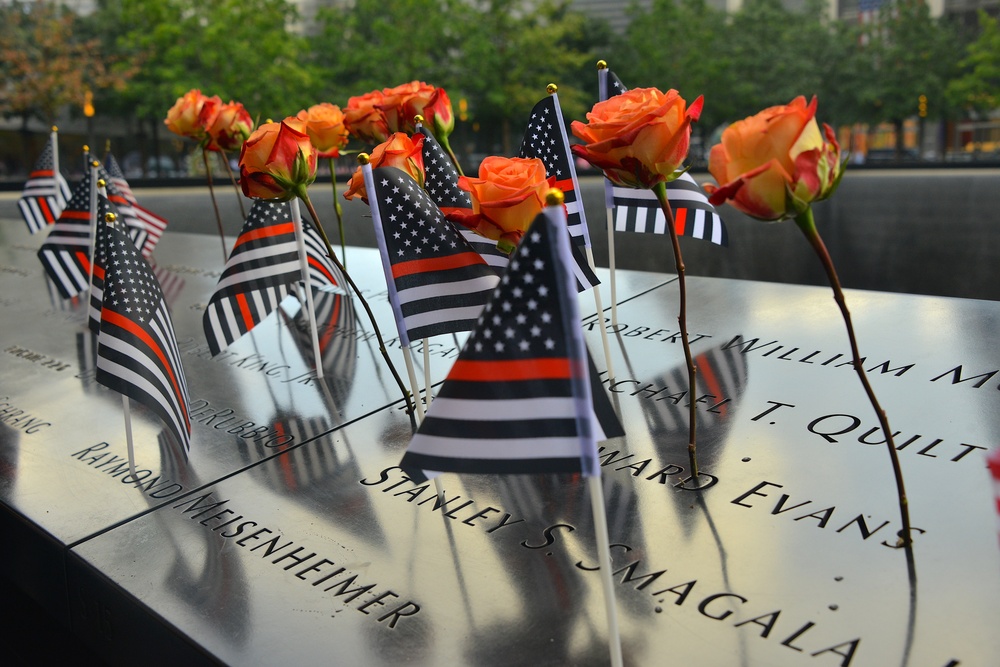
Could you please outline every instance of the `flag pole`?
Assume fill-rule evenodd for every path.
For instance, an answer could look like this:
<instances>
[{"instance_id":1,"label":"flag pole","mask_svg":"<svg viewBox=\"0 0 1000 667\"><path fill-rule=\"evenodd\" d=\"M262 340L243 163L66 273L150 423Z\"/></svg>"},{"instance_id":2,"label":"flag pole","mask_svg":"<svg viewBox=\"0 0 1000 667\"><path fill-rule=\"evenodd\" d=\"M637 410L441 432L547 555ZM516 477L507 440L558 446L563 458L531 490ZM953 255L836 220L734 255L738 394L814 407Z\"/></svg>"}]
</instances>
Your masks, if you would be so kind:
<instances>
[{"instance_id":1,"label":"flag pole","mask_svg":"<svg viewBox=\"0 0 1000 667\"><path fill-rule=\"evenodd\" d=\"M393 309L395 322L413 397L417 424L422 422L424 415L424 406L421 400L410 348L410 342L405 330L400 324L402 318L398 302L391 287L393 283L387 252L383 226L379 211L378 202L369 201L374 231L382 262L390 303ZM369 154L361 153L358 158L365 184L366 192L375 193L375 187Z\"/></svg>"},{"instance_id":2,"label":"flag pole","mask_svg":"<svg viewBox=\"0 0 1000 667\"><path fill-rule=\"evenodd\" d=\"M587 350L581 328L566 326L567 352L574 361L574 396L577 402L576 419L581 448L582 474L588 478L588 492L590 496L598 559L607 621L609 649L612 667L622 667L623 663L616 601L610 561L610 545L600 467L597 461L596 443L590 415L593 409L593 400L585 357ZM566 268L571 265L570 240L565 221L562 192L554 188L546 196L546 217L550 211L556 211L550 219L555 230L556 256ZM560 295L564 316L579 319L575 296L575 285L569 271L564 268L565 286Z\"/></svg>"},{"instance_id":3,"label":"flag pole","mask_svg":"<svg viewBox=\"0 0 1000 667\"><path fill-rule=\"evenodd\" d=\"M298 199L294 197L290 202L301 273L306 295L306 307L308 312L314 355L314 362L316 369L316 376L322 379L323 373L322 361L318 337L318 331L315 316L309 271L306 256L301 216Z\"/></svg>"},{"instance_id":4,"label":"flag pole","mask_svg":"<svg viewBox=\"0 0 1000 667\"><path fill-rule=\"evenodd\" d=\"M90 229L90 247L88 267L88 287L86 304L90 303L92 292L93 272L95 256L97 225L97 207L98 187L104 183L103 179L98 183L97 175L99 162L93 160L90 165L90 182L89 205Z\"/></svg>"},{"instance_id":5,"label":"flag pole","mask_svg":"<svg viewBox=\"0 0 1000 667\"><path fill-rule=\"evenodd\" d=\"M53 177L56 189L59 190L59 181L60 173L58 147L58 128L54 124L51 128L50 139L52 149L53 161Z\"/></svg>"},{"instance_id":6,"label":"flag pole","mask_svg":"<svg viewBox=\"0 0 1000 667\"><path fill-rule=\"evenodd\" d=\"M602 483L599 475L588 476L588 486L595 529L595 534L599 567L608 626L609 648L613 667L622 667L623 663L620 634L615 597L614 584L612 579L610 555L610 544Z\"/></svg>"},{"instance_id":7,"label":"flag pole","mask_svg":"<svg viewBox=\"0 0 1000 667\"><path fill-rule=\"evenodd\" d=\"M425 395L426 407L429 407L432 399L431 392L431 378L429 344L428 338L422 338L424 371Z\"/></svg>"},{"instance_id":8,"label":"flag pole","mask_svg":"<svg viewBox=\"0 0 1000 667\"><path fill-rule=\"evenodd\" d=\"M606 227L608 239L608 246L612 319L612 325L616 330L618 323L617 310L615 249L614 240L613 197L611 184L605 176ZM599 96L599 101L608 100L607 79L608 70L606 61L600 59L597 63ZM609 366L609 377L611 372Z\"/></svg>"},{"instance_id":9,"label":"flag pole","mask_svg":"<svg viewBox=\"0 0 1000 667\"><path fill-rule=\"evenodd\" d=\"M417 425L419 426L424 417L424 406L420 395L412 358L411 351L409 345L401 345L403 352L405 365L410 383L416 409Z\"/></svg>"}]
</instances>

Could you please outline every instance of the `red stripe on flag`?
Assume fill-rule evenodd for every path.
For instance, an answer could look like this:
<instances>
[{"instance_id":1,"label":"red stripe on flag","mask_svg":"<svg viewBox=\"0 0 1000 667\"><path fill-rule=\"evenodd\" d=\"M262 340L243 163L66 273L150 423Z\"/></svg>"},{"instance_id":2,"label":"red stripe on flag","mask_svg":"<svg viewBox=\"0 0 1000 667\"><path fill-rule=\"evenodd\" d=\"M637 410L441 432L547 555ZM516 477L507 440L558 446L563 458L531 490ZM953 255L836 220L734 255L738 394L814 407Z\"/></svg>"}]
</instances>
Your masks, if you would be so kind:
<instances>
[{"instance_id":1,"label":"red stripe on flag","mask_svg":"<svg viewBox=\"0 0 1000 667\"><path fill-rule=\"evenodd\" d=\"M240 236L236 245L238 246L250 241L286 234L294 234L294 223L288 222L268 226L249 232Z\"/></svg>"},{"instance_id":2,"label":"red stripe on flag","mask_svg":"<svg viewBox=\"0 0 1000 667\"><path fill-rule=\"evenodd\" d=\"M87 254L83 251L76 251L75 256L77 260L88 274L91 272L89 258Z\"/></svg>"},{"instance_id":3,"label":"red stripe on flag","mask_svg":"<svg viewBox=\"0 0 1000 667\"><path fill-rule=\"evenodd\" d=\"M105 269L99 265L95 264L93 268L93 275L99 279L103 281L105 277Z\"/></svg>"},{"instance_id":4,"label":"red stripe on flag","mask_svg":"<svg viewBox=\"0 0 1000 667\"><path fill-rule=\"evenodd\" d=\"M30 174L29 179L52 177L54 174L54 170L39 170L37 171L32 171Z\"/></svg>"},{"instance_id":5,"label":"red stripe on flag","mask_svg":"<svg viewBox=\"0 0 1000 667\"><path fill-rule=\"evenodd\" d=\"M574 191L574 186L572 178L568 179L558 180L554 183L553 187L557 188L565 192L569 192Z\"/></svg>"},{"instance_id":6,"label":"red stripe on flag","mask_svg":"<svg viewBox=\"0 0 1000 667\"><path fill-rule=\"evenodd\" d=\"M394 278L425 272L439 271L467 266L484 262L481 256L474 252L464 252L444 257L415 260L393 264L392 269L392 274Z\"/></svg>"},{"instance_id":7,"label":"red stripe on flag","mask_svg":"<svg viewBox=\"0 0 1000 667\"><path fill-rule=\"evenodd\" d=\"M55 217L50 207L49 206L46 198L40 198L36 201L41 210L42 215L48 224L53 224L55 220Z\"/></svg>"},{"instance_id":8,"label":"red stripe on flag","mask_svg":"<svg viewBox=\"0 0 1000 667\"><path fill-rule=\"evenodd\" d=\"M244 294L241 293L236 295L236 300L247 331L253 328L254 325L248 303Z\"/></svg>"},{"instance_id":9,"label":"red stripe on flag","mask_svg":"<svg viewBox=\"0 0 1000 667\"><path fill-rule=\"evenodd\" d=\"M566 379L571 378L571 364L568 358L538 358L523 360L507 360L489 361L457 360L447 376L449 380L493 382L527 380Z\"/></svg>"},{"instance_id":10,"label":"red stripe on flag","mask_svg":"<svg viewBox=\"0 0 1000 667\"><path fill-rule=\"evenodd\" d=\"M675 231L678 236L684 236L686 226L688 209L686 208L679 208L674 211L675 221L675 226L674 224Z\"/></svg>"},{"instance_id":11,"label":"red stripe on flag","mask_svg":"<svg viewBox=\"0 0 1000 667\"><path fill-rule=\"evenodd\" d=\"M91 216L89 211L69 210L64 210L60 217L65 217L70 219L85 220L89 220Z\"/></svg>"},{"instance_id":12,"label":"red stripe on flag","mask_svg":"<svg viewBox=\"0 0 1000 667\"><path fill-rule=\"evenodd\" d=\"M333 276L327 268L318 260L314 257L310 256L308 259L308 264L322 273L331 283L336 285L337 283Z\"/></svg>"},{"instance_id":13,"label":"red stripe on flag","mask_svg":"<svg viewBox=\"0 0 1000 667\"><path fill-rule=\"evenodd\" d=\"M171 364L167 360L159 344L143 329L133 321L107 308L102 308L102 321L106 321L131 333L142 341L159 359L162 367L166 370L174 390L174 395L178 400L184 417L188 432L190 432L190 422L188 414L188 407L182 399L183 395L180 389Z\"/></svg>"}]
</instances>

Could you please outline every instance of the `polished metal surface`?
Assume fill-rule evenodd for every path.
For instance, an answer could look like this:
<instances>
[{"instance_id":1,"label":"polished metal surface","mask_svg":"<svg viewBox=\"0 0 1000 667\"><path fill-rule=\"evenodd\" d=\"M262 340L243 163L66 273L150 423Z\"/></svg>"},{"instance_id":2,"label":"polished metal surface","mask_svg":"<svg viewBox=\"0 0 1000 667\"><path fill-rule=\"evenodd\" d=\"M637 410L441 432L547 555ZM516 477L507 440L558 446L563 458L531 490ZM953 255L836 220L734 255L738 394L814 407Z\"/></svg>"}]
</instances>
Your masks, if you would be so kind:
<instances>
[{"instance_id":1,"label":"polished metal surface","mask_svg":"<svg viewBox=\"0 0 1000 667\"><path fill-rule=\"evenodd\" d=\"M49 537L32 548L59 566L67 545L65 595L74 629L112 662L261 664L608 664L606 627L586 485L567 476L443 476L444 504L436 499L434 485L410 482L397 467L413 428L371 347L357 340L354 358L323 385L290 381L307 371L288 321L273 317L232 347L239 355L211 362L191 342L184 360L196 407L192 456L187 462L162 454L155 419L137 418L137 465L152 472L138 486L102 469L100 454L124 455L120 401L102 388L13 351L0 356L6 402L51 425L33 431L0 415L1 512ZM829 289L702 278L689 279L689 328L700 370L697 392L700 476L692 480L686 453L688 395L676 320L677 294L672 276L623 272L619 277L619 323L609 329L615 378L608 378L592 296L580 296L587 340L628 436L603 444L603 479L626 664L947 666L996 664L1000 658L1000 564L994 503L983 455L1000 433L1000 353L992 340L1000 315L999 303L854 291L847 293L865 362L896 435L916 529L912 582L904 551L893 548L899 517L889 462L872 410L848 361L847 337ZM17 346L75 364L76 314L16 302L3 311L3 349ZM162 264L189 272L174 309L179 339L200 335L200 310L215 282L195 267L212 266L219 249L204 237L181 235L156 253ZM381 269L360 250L348 266L375 298L380 291ZM45 297L39 276L0 271L0 286L23 282L25 293ZM0 265L19 268L18 251L5 239ZM372 298L383 330L391 330L391 314L383 299ZM434 380L445 377L450 360L432 359ZM240 436L266 426L258 439Z\"/></svg>"},{"instance_id":2,"label":"polished metal surface","mask_svg":"<svg viewBox=\"0 0 1000 667\"><path fill-rule=\"evenodd\" d=\"M0 431L3 466L0 470L0 525L18 533L25 550L0 557L43 605L56 615L65 615L65 588L52 582L61 578L63 549L205 484L212 482L402 399L381 356L372 328L358 302L339 295L323 295L316 308L327 315L325 377L317 381L312 370L312 347L296 318L300 308L296 298L286 299L281 309L219 355L211 357L202 328L202 314L219 278L221 255L217 237L189 234L166 234L154 253L173 318L192 400L192 448L188 460L166 441L159 419L132 403L136 479L129 472L121 397L94 382L95 340L85 326L84 296L67 302L58 298L35 254L45 235L30 235L22 225L6 219L0 227ZM348 259L351 274L370 302L397 370L406 382L406 372L385 290L384 275L376 249L349 248ZM463 339L441 336L428 341L432 383L443 379ZM634 274L621 281L619 293L636 294L670 279L652 274ZM418 381L424 381L422 341L413 345ZM582 312L594 314L594 299L583 301ZM35 567L39 559L52 559L48 565Z\"/></svg>"}]
</instances>

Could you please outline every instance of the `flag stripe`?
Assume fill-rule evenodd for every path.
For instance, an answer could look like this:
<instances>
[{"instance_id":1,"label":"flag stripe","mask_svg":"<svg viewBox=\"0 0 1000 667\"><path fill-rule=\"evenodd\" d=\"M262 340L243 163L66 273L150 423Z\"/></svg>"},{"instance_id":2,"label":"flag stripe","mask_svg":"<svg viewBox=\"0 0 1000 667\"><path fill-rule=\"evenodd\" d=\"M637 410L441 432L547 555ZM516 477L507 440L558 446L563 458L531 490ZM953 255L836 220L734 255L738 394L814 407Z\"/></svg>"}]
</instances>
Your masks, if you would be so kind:
<instances>
[{"instance_id":1,"label":"flag stripe","mask_svg":"<svg viewBox=\"0 0 1000 667\"><path fill-rule=\"evenodd\" d=\"M396 278L427 272L442 271L481 263L481 257L476 252L464 252L448 256L394 263L392 267L392 276Z\"/></svg>"},{"instance_id":2,"label":"flag stripe","mask_svg":"<svg viewBox=\"0 0 1000 667\"><path fill-rule=\"evenodd\" d=\"M534 358L525 360L518 359L502 360L456 360L448 375L448 379L471 381L483 381L487 382L544 379L566 379L570 377L571 367L569 360L565 358Z\"/></svg>"}]
</instances>

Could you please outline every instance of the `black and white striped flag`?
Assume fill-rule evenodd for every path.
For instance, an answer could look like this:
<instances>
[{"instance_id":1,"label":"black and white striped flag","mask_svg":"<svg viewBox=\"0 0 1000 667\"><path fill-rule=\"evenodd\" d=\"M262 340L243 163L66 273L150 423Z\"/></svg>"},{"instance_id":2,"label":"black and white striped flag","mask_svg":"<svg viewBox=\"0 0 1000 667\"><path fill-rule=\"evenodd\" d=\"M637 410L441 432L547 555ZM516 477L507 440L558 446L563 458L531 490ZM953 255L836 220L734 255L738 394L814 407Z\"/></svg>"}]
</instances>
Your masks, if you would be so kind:
<instances>
[{"instance_id":1,"label":"black and white striped flag","mask_svg":"<svg viewBox=\"0 0 1000 667\"><path fill-rule=\"evenodd\" d=\"M65 178L56 170L53 141L49 141L31 172L18 201L18 207L31 233L35 233L56 221L71 197L71 189Z\"/></svg>"},{"instance_id":2,"label":"black and white striped flag","mask_svg":"<svg viewBox=\"0 0 1000 667\"><path fill-rule=\"evenodd\" d=\"M302 277L301 269L290 205L286 202L256 200L250 211L204 314L203 323L207 341L213 355L219 353L269 315ZM344 286L346 281L330 259L318 234L304 219L302 224L311 283L317 289Z\"/></svg>"},{"instance_id":3,"label":"black and white striped flag","mask_svg":"<svg viewBox=\"0 0 1000 667\"><path fill-rule=\"evenodd\" d=\"M180 444L187 450L190 446L190 427L188 390L172 323L160 286L148 264L127 235L115 226L107 225L108 238L107 261L105 268L100 330L98 341L96 378L98 382L144 405L160 417Z\"/></svg>"}]
</instances>

